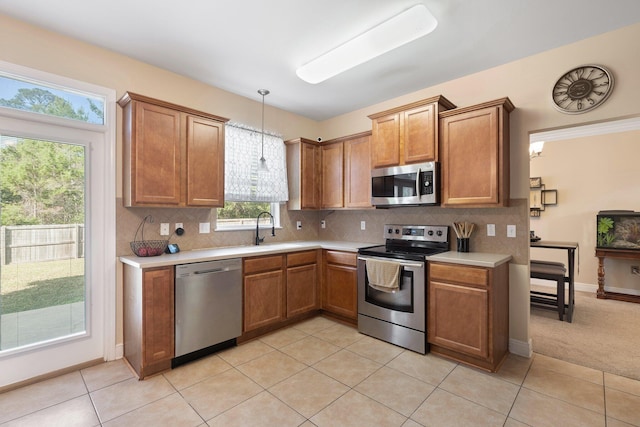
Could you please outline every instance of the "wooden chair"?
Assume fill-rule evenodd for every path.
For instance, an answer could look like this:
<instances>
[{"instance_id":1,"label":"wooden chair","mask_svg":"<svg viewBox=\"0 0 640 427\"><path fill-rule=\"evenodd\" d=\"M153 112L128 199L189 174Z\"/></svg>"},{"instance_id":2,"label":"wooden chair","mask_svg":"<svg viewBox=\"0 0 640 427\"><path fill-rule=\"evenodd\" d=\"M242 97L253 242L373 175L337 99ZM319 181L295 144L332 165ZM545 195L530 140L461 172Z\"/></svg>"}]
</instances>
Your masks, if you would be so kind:
<instances>
[{"instance_id":1,"label":"wooden chair","mask_svg":"<svg viewBox=\"0 0 640 427\"><path fill-rule=\"evenodd\" d=\"M555 281L557 284L556 294L536 291L530 291L531 306L554 310L558 311L559 320L563 321L566 312L568 322L572 322L572 317L574 302L574 290L572 284L569 283L569 292L567 304L565 301L565 282L570 282L566 276L566 269L563 263L534 260L530 260L530 277L545 280Z\"/></svg>"}]
</instances>

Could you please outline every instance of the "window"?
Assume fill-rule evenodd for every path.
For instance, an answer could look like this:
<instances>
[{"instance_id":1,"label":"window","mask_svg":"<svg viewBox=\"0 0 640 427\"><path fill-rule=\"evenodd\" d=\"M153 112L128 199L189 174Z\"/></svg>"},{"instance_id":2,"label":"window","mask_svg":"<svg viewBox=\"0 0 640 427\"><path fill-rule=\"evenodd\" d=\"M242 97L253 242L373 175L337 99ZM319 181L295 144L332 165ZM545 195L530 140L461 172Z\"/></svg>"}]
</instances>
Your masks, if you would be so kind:
<instances>
[{"instance_id":1,"label":"window","mask_svg":"<svg viewBox=\"0 0 640 427\"><path fill-rule=\"evenodd\" d=\"M260 202L225 202L224 208L219 208L217 218L217 230L234 230L251 228L255 228L258 215L262 212L269 212L273 217L275 227L280 227L280 217L279 212L280 208L280 204L276 203ZM271 227L271 218L267 215L263 215L260 219L260 227Z\"/></svg>"},{"instance_id":2,"label":"window","mask_svg":"<svg viewBox=\"0 0 640 427\"><path fill-rule=\"evenodd\" d=\"M95 124L104 124L104 115L105 99L92 94L82 93L66 88L58 87L49 83L43 84L16 77L4 72L0 72L0 106L17 110L25 111L80 121Z\"/></svg>"},{"instance_id":3,"label":"window","mask_svg":"<svg viewBox=\"0 0 640 427\"><path fill-rule=\"evenodd\" d=\"M286 169L285 147L282 138L273 135L263 134L259 131L235 124L227 124L225 138L225 207L217 210L217 219L216 230L233 230L254 228L259 214L266 211L272 214L275 227L280 227L279 215L280 203L288 201L288 189ZM266 227L271 226L271 218L265 214L260 220L260 225ZM263 155L266 160L266 169L260 167L260 159Z\"/></svg>"}]
</instances>

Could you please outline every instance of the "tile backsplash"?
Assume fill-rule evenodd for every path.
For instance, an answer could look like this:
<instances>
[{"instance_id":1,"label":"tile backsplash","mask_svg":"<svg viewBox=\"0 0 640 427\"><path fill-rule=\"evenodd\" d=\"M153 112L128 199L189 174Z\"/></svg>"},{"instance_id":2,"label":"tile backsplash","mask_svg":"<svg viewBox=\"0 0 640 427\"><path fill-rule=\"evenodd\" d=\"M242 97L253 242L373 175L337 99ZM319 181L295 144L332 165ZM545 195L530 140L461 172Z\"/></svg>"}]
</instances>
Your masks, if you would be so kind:
<instances>
[{"instance_id":1,"label":"tile backsplash","mask_svg":"<svg viewBox=\"0 0 640 427\"><path fill-rule=\"evenodd\" d=\"M453 222L466 221L476 223L476 229L470 239L470 251L475 252L486 252L512 254L515 264L526 264L528 260L529 229L527 199L512 199L510 208L463 208L413 207L386 209L319 211L288 211L285 206L281 210L281 228L276 230L276 238L266 233L265 243L304 240L333 240L378 243L384 242L383 227L387 223L445 225L451 226ZM198 208L124 208L121 199L117 200L117 255L132 255L129 242L133 240L139 224L146 215L153 215L154 223L145 225L145 239L160 239L159 231L160 223L170 223L170 229L177 222L182 222L186 233L182 236L172 235L169 241L179 245L182 250L186 250L254 244L255 230L237 231L215 231L216 209ZM211 233L199 234L199 225L202 221L211 223ZM496 224L496 237L487 237L486 224ZM506 233L507 225L516 225L516 238L507 238ZM450 232L451 249L455 251L455 234L451 227ZM302 221L302 230L296 230L296 221ZM326 228L320 228L320 220L325 220ZM361 230L361 221L365 222L365 230Z\"/></svg>"}]
</instances>

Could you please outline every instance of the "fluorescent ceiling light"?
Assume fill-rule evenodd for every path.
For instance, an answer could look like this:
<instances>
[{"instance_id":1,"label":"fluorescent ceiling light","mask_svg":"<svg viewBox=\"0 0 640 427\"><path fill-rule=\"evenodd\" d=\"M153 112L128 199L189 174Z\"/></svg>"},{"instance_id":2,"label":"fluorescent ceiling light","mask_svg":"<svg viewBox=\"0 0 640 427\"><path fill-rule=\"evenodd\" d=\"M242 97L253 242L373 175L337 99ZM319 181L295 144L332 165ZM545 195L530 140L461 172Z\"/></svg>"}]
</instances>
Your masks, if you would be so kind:
<instances>
[{"instance_id":1,"label":"fluorescent ceiling light","mask_svg":"<svg viewBox=\"0 0 640 427\"><path fill-rule=\"evenodd\" d=\"M356 66L428 34L437 27L437 21L425 6L420 4L412 7L317 58L297 69L296 73L298 77L307 82L313 84L319 83Z\"/></svg>"}]
</instances>

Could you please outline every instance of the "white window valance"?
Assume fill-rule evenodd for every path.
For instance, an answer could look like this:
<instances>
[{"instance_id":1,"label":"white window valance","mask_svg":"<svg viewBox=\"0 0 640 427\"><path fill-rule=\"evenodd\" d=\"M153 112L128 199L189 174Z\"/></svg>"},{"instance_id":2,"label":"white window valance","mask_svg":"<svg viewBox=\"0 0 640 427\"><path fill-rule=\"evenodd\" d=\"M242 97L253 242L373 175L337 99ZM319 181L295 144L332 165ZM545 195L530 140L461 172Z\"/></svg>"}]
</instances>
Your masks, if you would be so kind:
<instances>
[{"instance_id":1,"label":"white window valance","mask_svg":"<svg viewBox=\"0 0 640 427\"><path fill-rule=\"evenodd\" d=\"M227 123L225 131L225 201L286 202L288 199L288 189L285 148L284 142L281 137L264 133L264 155L268 169L267 171L259 170L259 160L262 155L262 132L245 126L233 123Z\"/></svg>"}]
</instances>

